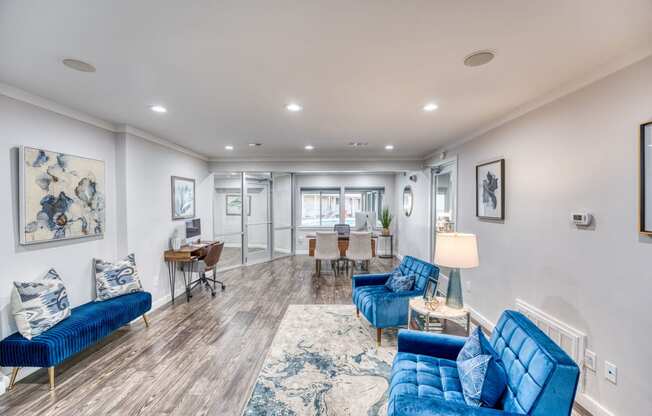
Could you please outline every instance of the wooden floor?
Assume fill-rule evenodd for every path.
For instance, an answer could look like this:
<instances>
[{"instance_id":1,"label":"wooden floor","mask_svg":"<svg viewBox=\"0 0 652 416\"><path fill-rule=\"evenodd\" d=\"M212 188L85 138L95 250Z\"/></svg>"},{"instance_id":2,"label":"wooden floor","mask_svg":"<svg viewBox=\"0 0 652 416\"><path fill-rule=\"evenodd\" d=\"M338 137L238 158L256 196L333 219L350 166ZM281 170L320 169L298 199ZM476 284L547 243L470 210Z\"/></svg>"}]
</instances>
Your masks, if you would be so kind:
<instances>
[{"instance_id":1,"label":"wooden floor","mask_svg":"<svg viewBox=\"0 0 652 416\"><path fill-rule=\"evenodd\" d=\"M49 392L47 386L47 372L40 371L21 380L14 390L0 396L0 415L63 415L67 416L104 415L240 415L249 395L279 324L289 304L313 304L350 303L351 285L349 277L343 274L336 277L328 270L318 279L313 274L313 261L304 255L232 270L222 274L228 288L214 299L205 291L196 289L189 305L181 295L175 304L162 307L150 315L150 329L139 322L118 331L93 348L64 363L56 369L56 391ZM371 272L385 271L392 267L392 260L375 259L371 265Z\"/></svg>"}]
</instances>

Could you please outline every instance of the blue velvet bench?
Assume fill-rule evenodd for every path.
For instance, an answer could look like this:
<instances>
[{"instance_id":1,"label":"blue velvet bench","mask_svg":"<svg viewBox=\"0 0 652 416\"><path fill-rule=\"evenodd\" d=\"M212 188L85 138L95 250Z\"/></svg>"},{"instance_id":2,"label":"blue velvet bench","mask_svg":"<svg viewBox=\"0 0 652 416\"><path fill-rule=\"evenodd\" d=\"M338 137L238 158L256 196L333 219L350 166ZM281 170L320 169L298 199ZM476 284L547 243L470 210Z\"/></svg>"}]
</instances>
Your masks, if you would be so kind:
<instances>
[{"instance_id":1,"label":"blue velvet bench","mask_svg":"<svg viewBox=\"0 0 652 416\"><path fill-rule=\"evenodd\" d=\"M25 338L17 332L0 341L0 367L13 367L9 389L13 388L20 367L37 367L48 368L50 390L54 389L54 367L67 359L99 341L119 328L142 316L146 325L149 326L145 313L151 309L152 301L151 293L146 292L138 292L99 302L93 301L72 309L69 317L43 333L29 340Z\"/></svg>"},{"instance_id":2,"label":"blue velvet bench","mask_svg":"<svg viewBox=\"0 0 652 416\"><path fill-rule=\"evenodd\" d=\"M380 347L381 341L382 329L407 325L408 321L408 306L410 298L423 295L429 277L437 281L439 276L439 267L411 256L405 256L402 261L395 270L389 273L358 275L352 276L352 301L356 306L356 313L358 317L361 311L365 318L376 328L377 343ZM414 290L395 293L386 288L385 284L394 271L400 271L402 275L416 275Z\"/></svg>"},{"instance_id":3,"label":"blue velvet bench","mask_svg":"<svg viewBox=\"0 0 652 416\"><path fill-rule=\"evenodd\" d=\"M488 416L495 415L570 416L579 378L579 368L571 358L525 316L515 311L504 311L491 336L491 343L502 359L507 375L507 386L496 408L481 407L477 408L467 406L463 396L455 360L467 338L422 332L400 330L398 338L398 351L392 367L388 406L388 416Z\"/></svg>"}]
</instances>

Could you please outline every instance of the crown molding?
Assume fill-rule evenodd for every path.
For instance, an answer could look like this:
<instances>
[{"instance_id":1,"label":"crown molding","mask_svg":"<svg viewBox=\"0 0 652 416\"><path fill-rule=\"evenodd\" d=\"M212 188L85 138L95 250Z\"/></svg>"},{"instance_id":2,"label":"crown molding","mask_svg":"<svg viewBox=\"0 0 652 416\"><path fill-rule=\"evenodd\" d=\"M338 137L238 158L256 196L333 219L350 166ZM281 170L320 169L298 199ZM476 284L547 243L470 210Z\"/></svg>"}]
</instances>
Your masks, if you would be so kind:
<instances>
[{"instance_id":1,"label":"crown molding","mask_svg":"<svg viewBox=\"0 0 652 416\"><path fill-rule=\"evenodd\" d=\"M206 162L210 161L206 156L193 151L175 143L129 125L110 122L72 108L5 83L0 82L0 94L8 97L37 107L90 125L113 133L127 133L167 148L199 159Z\"/></svg>"},{"instance_id":2,"label":"crown molding","mask_svg":"<svg viewBox=\"0 0 652 416\"><path fill-rule=\"evenodd\" d=\"M8 97L49 111L93 126L111 132L116 132L116 125L110 122L76 110L48 99L28 92L5 83L0 82L0 94Z\"/></svg>"},{"instance_id":3,"label":"crown molding","mask_svg":"<svg viewBox=\"0 0 652 416\"><path fill-rule=\"evenodd\" d=\"M208 158L208 162L221 163L281 163L290 162L294 163L298 162L303 163L308 163L312 162L319 163L331 163L335 162L342 163L382 162L405 162L422 163L423 159L419 157L403 158L351 158L353 159L329 157L330 158L248 158Z\"/></svg>"},{"instance_id":4,"label":"crown molding","mask_svg":"<svg viewBox=\"0 0 652 416\"><path fill-rule=\"evenodd\" d=\"M205 162L209 162L209 158L201 154L179 145L171 141L161 138L150 133L132 126L123 124L117 126L115 132L118 133L129 134L159 145L201 160Z\"/></svg>"},{"instance_id":5,"label":"crown molding","mask_svg":"<svg viewBox=\"0 0 652 416\"><path fill-rule=\"evenodd\" d=\"M427 163L437 157L443 151L448 151L476 139L485 134L495 129L548 104L580 90L581 89L652 56L652 41L649 41L647 44L622 55L600 66L594 71L589 72L573 80L563 84L536 99L529 101L494 121L489 123L458 140L453 140L448 143L443 145L426 155L423 160Z\"/></svg>"}]
</instances>

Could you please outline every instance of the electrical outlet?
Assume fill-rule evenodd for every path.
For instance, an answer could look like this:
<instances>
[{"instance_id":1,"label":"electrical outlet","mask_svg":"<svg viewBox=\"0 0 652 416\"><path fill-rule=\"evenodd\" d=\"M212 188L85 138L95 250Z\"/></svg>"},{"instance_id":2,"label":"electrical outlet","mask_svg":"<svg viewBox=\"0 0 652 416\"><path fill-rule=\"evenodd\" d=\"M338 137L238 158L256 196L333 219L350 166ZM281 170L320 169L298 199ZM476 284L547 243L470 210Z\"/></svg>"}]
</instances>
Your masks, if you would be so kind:
<instances>
[{"instance_id":1,"label":"electrical outlet","mask_svg":"<svg viewBox=\"0 0 652 416\"><path fill-rule=\"evenodd\" d=\"M605 361L605 378L609 381L614 384L617 384L617 368L614 364L607 361Z\"/></svg>"},{"instance_id":2,"label":"electrical outlet","mask_svg":"<svg viewBox=\"0 0 652 416\"><path fill-rule=\"evenodd\" d=\"M588 349L585 350L584 359L584 366L590 370L595 372L596 371L597 363L597 358L595 352L592 351Z\"/></svg>"},{"instance_id":3,"label":"electrical outlet","mask_svg":"<svg viewBox=\"0 0 652 416\"><path fill-rule=\"evenodd\" d=\"M471 282L468 280L466 280L465 284L467 293L471 293Z\"/></svg>"}]
</instances>

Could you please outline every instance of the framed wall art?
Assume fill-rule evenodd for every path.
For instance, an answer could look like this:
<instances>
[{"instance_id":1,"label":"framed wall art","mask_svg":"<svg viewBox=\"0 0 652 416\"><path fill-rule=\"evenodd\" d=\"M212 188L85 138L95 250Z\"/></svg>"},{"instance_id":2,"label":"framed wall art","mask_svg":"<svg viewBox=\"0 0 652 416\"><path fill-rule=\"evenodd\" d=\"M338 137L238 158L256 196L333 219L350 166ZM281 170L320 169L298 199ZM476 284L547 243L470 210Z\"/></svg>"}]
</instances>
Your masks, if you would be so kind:
<instances>
[{"instance_id":1,"label":"framed wall art","mask_svg":"<svg viewBox=\"0 0 652 416\"><path fill-rule=\"evenodd\" d=\"M174 176L171 177L172 213L172 220L190 219L195 217L195 180L193 179Z\"/></svg>"},{"instance_id":2,"label":"framed wall art","mask_svg":"<svg viewBox=\"0 0 652 416\"><path fill-rule=\"evenodd\" d=\"M639 148L639 233L643 235L652 236L652 121L640 125Z\"/></svg>"},{"instance_id":3,"label":"framed wall art","mask_svg":"<svg viewBox=\"0 0 652 416\"><path fill-rule=\"evenodd\" d=\"M476 166L476 216L482 219L499 220L503 220L505 216L505 163L504 159L500 159L494 161L481 164Z\"/></svg>"},{"instance_id":4,"label":"framed wall art","mask_svg":"<svg viewBox=\"0 0 652 416\"><path fill-rule=\"evenodd\" d=\"M105 165L104 161L41 149L23 146L19 150L20 243L24 245L38 243L97 236L103 235L106 226L105 221Z\"/></svg>"}]
</instances>

